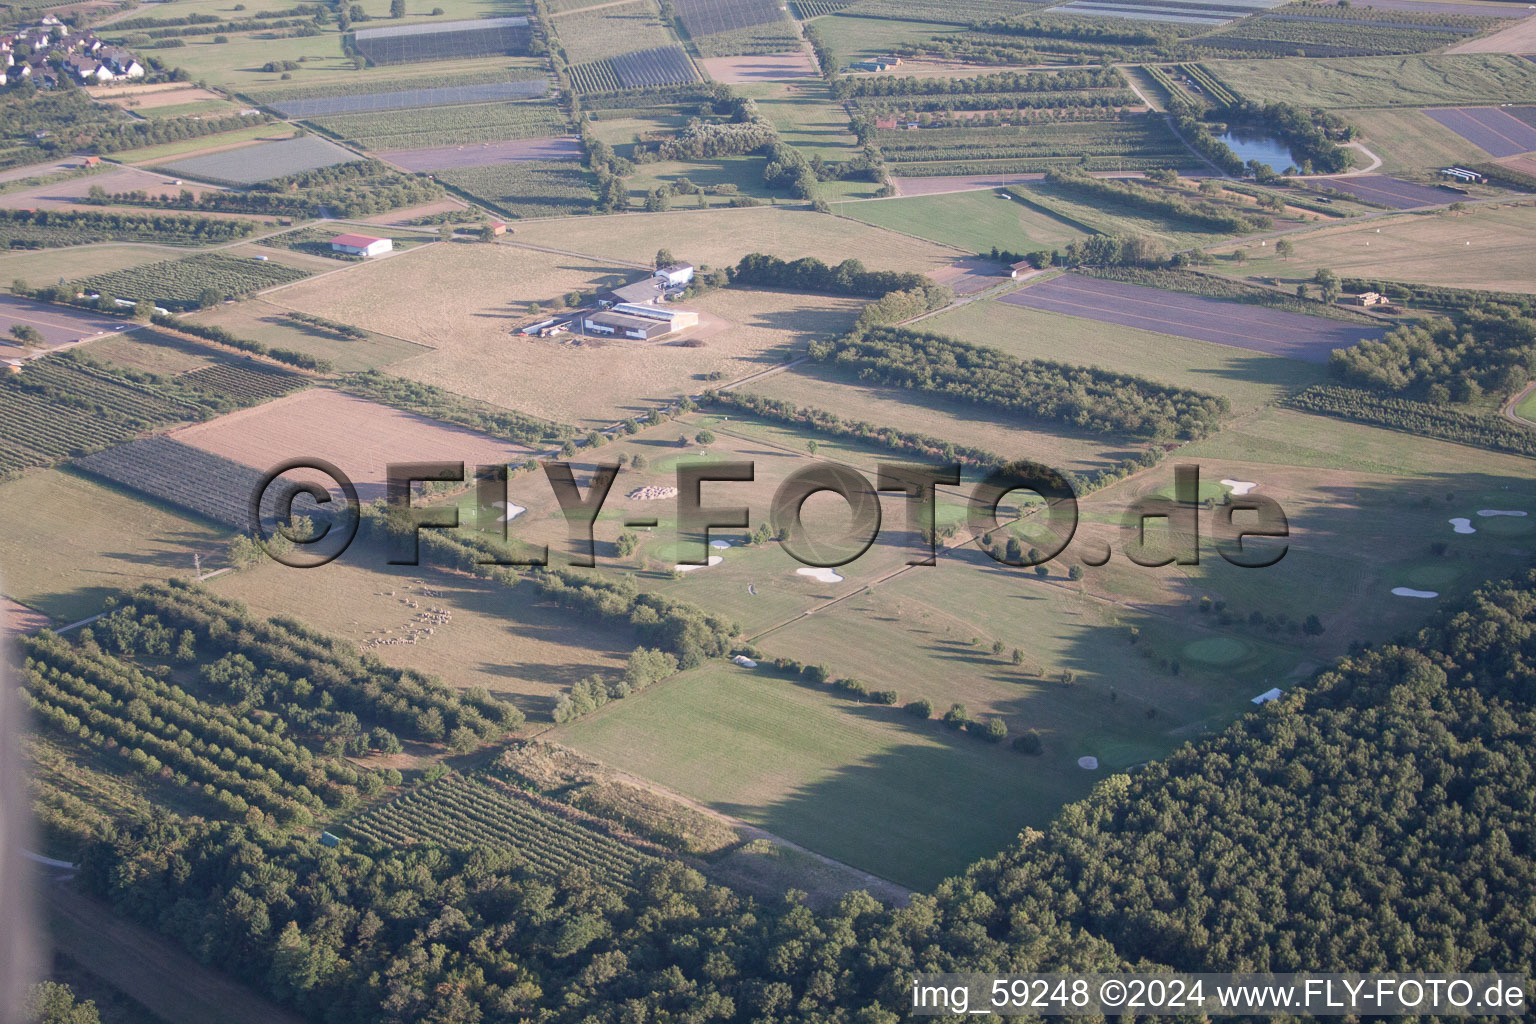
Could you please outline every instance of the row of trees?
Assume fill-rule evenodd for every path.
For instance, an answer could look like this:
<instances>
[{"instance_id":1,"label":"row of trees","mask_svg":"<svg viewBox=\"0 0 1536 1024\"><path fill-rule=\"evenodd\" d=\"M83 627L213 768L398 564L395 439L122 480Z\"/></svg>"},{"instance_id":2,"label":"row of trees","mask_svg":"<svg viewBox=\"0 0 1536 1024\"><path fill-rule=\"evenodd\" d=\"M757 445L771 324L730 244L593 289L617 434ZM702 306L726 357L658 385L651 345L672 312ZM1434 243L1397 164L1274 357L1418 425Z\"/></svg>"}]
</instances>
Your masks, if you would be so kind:
<instances>
[{"instance_id":1,"label":"row of trees","mask_svg":"<svg viewBox=\"0 0 1536 1024\"><path fill-rule=\"evenodd\" d=\"M85 888L315 1021L437 1022L693 1020L894 1024L909 1000L912 971L1146 970L1528 971L1536 938L1527 895L1536 889L1536 865L1526 840L1536 768L1528 738L1535 729L1536 573L1514 581L1491 585L1407 641L1353 655L1297 690L1132 776L1113 775L1084 802L1068 806L1047 832L1025 831L1013 847L893 909L857 892L822 914L789 899L757 906L677 863L658 864L630 890L600 883L579 868L553 883L534 878L508 849L327 849L258 827L147 822L87 849L79 879ZM970 715L953 707L947 717L963 727Z\"/></svg>"},{"instance_id":2,"label":"row of trees","mask_svg":"<svg viewBox=\"0 0 1536 1024\"><path fill-rule=\"evenodd\" d=\"M1210 203L1198 203L1127 181L1096 178L1076 169L1048 171L1046 180L1072 193L1117 206L1125 206L1154 215L1182 221L1197 229L1222 234L1238 234L1269 229L1273 222L1268 216L1246 216Z\"/></svg>"},{"instance_id":3,"label":"row of trees","mask_svg":"<svg viewBox=\"0 0 1536 1024\"><path fill-rule=\"evenodd\" d=\"M1042 360L1020 360L999 350L968 344L949 337L897 328L875 328L861 335L810 344L811 358L850 370L862 378L893 386L937 393L1034 418L1068 423L1083 429L1170 440L1203 437L1213 431L1230 408L1226 399L1127 375Z\"/></svg>"}]
</instances>

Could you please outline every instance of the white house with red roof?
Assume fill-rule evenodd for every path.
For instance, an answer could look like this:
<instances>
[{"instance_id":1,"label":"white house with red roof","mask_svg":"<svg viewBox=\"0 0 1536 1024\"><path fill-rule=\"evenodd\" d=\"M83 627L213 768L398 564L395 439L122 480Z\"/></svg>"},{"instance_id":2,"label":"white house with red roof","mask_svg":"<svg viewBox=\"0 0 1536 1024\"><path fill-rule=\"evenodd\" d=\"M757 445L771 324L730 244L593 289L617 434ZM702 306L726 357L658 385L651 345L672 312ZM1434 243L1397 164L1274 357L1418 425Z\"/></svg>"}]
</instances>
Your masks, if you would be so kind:
<instances>
[{"instance_id":1,"label":"white house with red roof","mask_svg":"<svg viewBox=\"0 0 1536 1024\"><path fill-rule=\"evenodd\" d=\"M380 238L359 234L350 233L338 235L329 241L332 251L365 257L377 256L393 250L392 241L387 238Z\"/></svg>"}]
</instances>

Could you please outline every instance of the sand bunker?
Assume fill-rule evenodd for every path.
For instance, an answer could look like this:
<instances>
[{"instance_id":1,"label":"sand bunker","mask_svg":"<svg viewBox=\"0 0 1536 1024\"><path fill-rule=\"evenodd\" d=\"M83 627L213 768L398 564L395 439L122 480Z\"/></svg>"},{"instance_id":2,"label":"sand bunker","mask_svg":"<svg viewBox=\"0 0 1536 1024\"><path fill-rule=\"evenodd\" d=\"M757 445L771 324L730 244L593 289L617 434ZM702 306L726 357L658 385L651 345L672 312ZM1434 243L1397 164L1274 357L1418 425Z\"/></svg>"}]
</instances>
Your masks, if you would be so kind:
<instances>
[{"instance_id":1,"label":"sand bunker","mask_svg":"<svg viewBox=\"0 0 1536 1024\"><path fill-rule=\"evenodd\" d=\"M723 557L717 555L708 557L707 565L691 565L679 564L674 567L678 572L689 572L714 566L723 562Z\"/></svg>"},{"instance_id":2,"label":"sand bunker","mask_svg":"<svg viewBox=\"0 0 1536 1024\"><path fill-rule=\"evenodd\" d=\"M1425 599L1430 599L1438 597L1439 593L1435 591L1419 590L1406 587L1397 587L1392 589L1391 593L1396 596Z\"/></svg>"},{"instance_id":3,"label":"sand bunker","mask_svg":"<svg viewBox=\"0 0 1536 1024\"><path fill-rule=\"evenodd\" d=\"M1232 494L1241 496L1249 493L1257 486L1256 482L1234 480L1225 478L1219 481L1223 485L1229 488Z\"/></svg>"},{"instance_id":4,"label":"sand bunker","mask_svg":"<svg viewBox=\"0 0 1536 1024\"><path fill-rule=\"evenodd\" d=\"M1481 517L1510 516L1508 517L1526 517L1528 512L1516 510L1506 510L1484 509L1478 511L1477 515Z\"/></svg>"},{"instance_id":5,"label":"sand bunker","mask_svg":"<svg viewBox=\"0 0 1536 1024\"><path fill-rule=\"evenodd\" d=\"M1099 767L1099 763L1096 757L1090 755L1081 757L1076 761L1079 767L1086 770L1095 770Z\"/></svg>"},{"instance_id":6,"label":"sand bunker","mask_svg":"<svg viewBox=\"0 0 1536 1024\"><path fill-rule=\"evenodd\" d=\"M1460 517L1449 519L1455 533L1460 534L1474 534L1477 532L1475 528L1471 526L1470 518Z\"/></svg>"},{"instance_id":7,"label":"sand bunker","mask_svg":"<svg viewBox=\"0 0 1536 1024\"><path fill-rule=\"evenodd\" d=\"M674 498L678 495L677 487L659 486L653 486L641 487L629 493L628 497L633 500L658 500Z\"/></svg>"},{"instance_id":8,"label":"sand bunker","mask_svg":"<svg viewBox=\"0 0 1536 1024\"><path fill-rule=\"evenodd\" d=\"M711 548L721 550L727 549L733 546L732 542L728 540L712 540L709 545Z\"/></svg>"},{"instance_id":9,"label":"sand bunker","mask_svg":"<svg viewBox=\"0 0 1536 1024\"><path fill-rule=\"evenodd\" d=\"M843 581L844 577L830 568L807 567L796 570L798 575L807 576L824 583L835 583Z\"/></svg>"},{"instance_id":10,"label":"sand bunker","mask_svg":"<svg viewBox=\"0 0 1536 1024\"><path fill-rule=\"evenodd\" d=\"M735 664L745 668L756 668L758 664L756 661L744 655L737 655L732 659Z\"/></svg>"},{"instance_id":11,"label":"sand bunker","mask_svg":"<svg viewBox=\"0 0 1536 1024\"><path fill-rule=\"evenodd\" d=\"M525 507L509 502L498 501L493 503L493 507L504 509L504 514L500 517L499 522L505 523L511 521L521 514L526 511Z\"/></svg>"}]
</instances>

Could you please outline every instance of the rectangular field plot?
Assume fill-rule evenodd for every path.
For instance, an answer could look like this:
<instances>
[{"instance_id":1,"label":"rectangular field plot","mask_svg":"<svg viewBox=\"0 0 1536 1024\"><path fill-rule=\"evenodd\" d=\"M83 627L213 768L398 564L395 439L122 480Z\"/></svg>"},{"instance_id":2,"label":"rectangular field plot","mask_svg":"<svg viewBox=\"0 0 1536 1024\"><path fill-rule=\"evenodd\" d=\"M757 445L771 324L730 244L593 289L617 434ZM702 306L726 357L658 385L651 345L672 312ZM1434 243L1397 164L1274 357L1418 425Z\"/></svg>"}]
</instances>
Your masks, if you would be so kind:
<instances>
[{"instance_id":1,"label":"rectangular field plot","mask_svg":"<svg viewBox=\"0 0 1536 1024\"><path fill-rule=\"evenodd\" d=\"M1042 793L1042 776L1058 774L1040 761L914 720L894 708L877 708L836 699L828 689L716 662L614 703L552 734L559 743L745 820L827 856L909 887L929 886L1014 837L1025 825L1046 823L1063 787L1054 782ZM1072 795L1085 795L1094 778L1074 768L1060 778Z\"/></svg>"},{"instance_id":2,"label":"rectangular field plot","mask_svg":"<svg viewBox=\"0 0 1536 1024\"><path fill-rule=\"evenodd\" d=\"M579 161L583 154L580 140L569 136L476 143L418 149L386 150L378 153L379 157L406 170L416 172L534 161Z\"/></svg>"},{"instance_id":3,"label":"rectangular field plot","mask_svg":"<svg viewBox=\"0 0 1536 1024\"><path fill-rule=\"evenodd\" d=\"M1524 206L1470 207L1461 213L1438 217L1410 216L1378 218L1360 225L1342 225L1295 236L1295 258L1286 260L1269 257L1251 260L1242 270L1243 275L1268 274L1293 284L1299 279L1309 279L1312 268L1327 267L1344 276L1422 284L1526 293L1536 292L1536 280L1531 273L1531 253L1536 250L1536 207Z\"/></svg>"},{"instance_id":4,"label":"rectangular field plot","mask_svg":"<svg viewBox=\"0 0 1536 1024\"><path fill-rule=\"evenodd\" d=\"M1455 194L1400 179L1382 175L1361 175L1352 177L1317 179L1325 187L1348 193L1366 201L1394 209L1409 209L1449 203L1456 198Z\"/></svg>"},{"instance_id":5,"label":"rectangular field plot","mask_svg":"<svg viewBox=\"0 0 1536 1024\"><path fill-rule=\"evenodd\" d=\"M690 36L696 37L731 31L783 20L783 13L778 0L674 0L674 8Z\"/></svg>"},{"instance_id":6,"label":"rectangular field plot","mask_svg":"<svg viewBox=\"0 0 1536 1024\"><path fill-rule=\"evenodd\" d=\"M1051 360L1103 368L1113 372L1139 376L1162 383L1225 396L1239 415L1252 412L1287 395L1325 379L1325 369L1317 365L1206 342L1126 327L1107 329L1099 321L1035 310L992 300L967 304L925 322L926 329L971 343L993 346L1019 358ZM1052 449L1046 446L1037 454L1028 446L1019 452L1044 461ZM790 374L780 374L761 382L764 389ZM1046 436L1060 436L1062 427L1056 425ZM1064 469L1077 467L1053 462Z\"/></svg>"},{"instance_id":7,"label":"rectangular field plot","mask_svg":"<svg viewBox=\"0 0 1536 1024\"><path fill-rule=\"evenodd\" d=\"M527 448L327 389L317 389L183 429L172 435L179 442L260 470L290 457L313 456L332 462L353 480L364 503L385 496L386 467L390 462L444 461L491 464L523 461L531 454Z\"/></svg>"},{"instance_id":8,"label":"rectangular field plot","mask_svg":"<svg viewBox=\"0 0 1536 1024\"><path fill-rule=\"evenodd\" d=\"M969 127L877 130L876 142L895 175L920 177L951 174L962 175L1039 172L1071 166L1084 166L1090 170L1126 170L1189 165L1193 158L1161 118L1129 114L1119 121L1110 119L1034 124L1016 127Z\"/></svg>"},{"instance_id":9,"label":"rectangular field plot","mask_svg":"<svg viewBox=\"0 0 1536 1024\"><path fill-rule=\"evenodd\" d=\"M1265 308L1208 299L1199 296L1067 274L1003 296L1002 303L1079 317L1317 363L1326 363L1332 351L1366 338L1380 340L1386 328L1371 328Z\"/></svg>"},{"instance_id":10,"label":"rectangular field plot","mask_svg":"<svg viewBox=\"0 0 1536 1024\"><path fill-rule=\"evenodd\" d=\"M1285 0L1223 0L1219 2L1168 2L1164 0L1071 0L1067 3L1050 9L1054 13L1125 18L1136 20L1148 20L1200 26L1218 26L1254 13L1281 5Z\"/></svg>"},{"instance_id":11,"label":"rectangular field plot","mask_svg":"<svg viewBox=\"0 0 1536 1024\"><path fill-rule=\"evenodd\" d=\"M200 253L178 260L168 260L132 269L96 275L75 282L84 290L135 301L146 300L173 310L185 310L245 296L266 288L302 280L312 273L271 260L241 259L216 253Z\"/></svg>"},{"instance_id":12,"label":"rectangular field plot","mask_svg":"<svg viewBox=\"0 0 1536 1024\"><path fill-rule=\"evenodd\" d=\"M310 135L279 142L268 143L177 161L164 165L165 171L200 179L239 184L253 184L317 169L351 162L359 159L357 154L317 136Z\"/></svg>"},{"instance_id":13,"label":"rectangular field plot","mask_svg":"<svg viewBox=\"0 0 1536 1024\"><path fill-rule=\"evenodd\" d=\"M0 331L4 344L0 344L0 358L10 358L22 354L22 345L10 332L16 326L31 327L43 337L34 347L40 351L93 336L129 330L133 325L121 320L37 302L11 295L0 295Z\"/></svg>"},{"instance_id":14,"label":"rectangular field plot","mask_svg":"<svg viewBox=\"0 0 1536 1024\"><path fill-rule=\"evenodd\" d=\"M1446 104L1536 102L1536 63L1507 54L1439 54L1426 56L1291 59L1225 60L1206 64L1223 85L1247 101L1286 102L1309 107L1340 109L1383 107L1421 107Z\"/></svg>"},{"instance_id":15,"label":"rectangular field plot","mask_svg":"<svg viewBox=\"0 0 1536 1024\"><path fill-rule=\"evenodd\" d=\"M986 189L975 191L906 198L840 203L833 209L840 215L981 254L995 247L1015 253L1059 248L1087 236L1085 231L1065 218L1059 218L1037 207ZM1007 270L995 266L993 270L1006 276Z\"/></svg>"},{"instance_id":16,"label":"rectangular field plot","mask_svg":"<svg viewBox=\"0 0 1536 1024\"><path fill-rule=\"evenodd\" d=\"M698 75L682 46L673 45L618 55L609 61L622 88L633 89L690 83L698 80Z\"/></svg>"},{"instance_id":17,"label":"rectangular field plot","mask_svg":"<svg viewBox=\"0 0 1536 1024\"><path fill-rule=\"evenodd\" d=\"M286 117L295 118L388 110L489 102L542 97L548 91L549 83L544 79L528 79L517 81L421 89L401 90L368 94L287 100L269 105Z\"/></svg>"},{"instance_id":18,"label":"rectangular field plot","mask_svg":"<svg viewBox=\"0 0 1536 1024\"><path fill-rule=\"evenodd\" d=\"M296 570L270 562L208 581L219 596L242 601L260 615L296 615L312 627L346 639L393 667L435 675L454 688L482 687L514 704L531 718L547 723L559 696L580 679L598 672L610 679L622 674L627 658L641 640L627 625L595 625L572 611L540 599L534 587L509 587L460 573L441 572L426 562L420 566L389 566L387 550L359 541L337 560L317 569Z\"/></svg>"},{"instance_id":19,"label":"rectangular field plot","mask_svg":"<svg viewBox=\"0 0 1536 1024\"><path fill-rule=\"evenodd\" d=\"M568 130L569 126L563 113L550 101L531 100L497 103L485 103L325 116L310 119L314 125L354 144L373 150L390 150L434 147L488 141L500 141L556 135Z\"/></svg>"},{"instance_id":20,"label":"rectangular field plot","mask_svg":"<svg viewBox=\"0 0 1536 1024\"><path fill-rule=\"evenodd\" d=\"M365 332L362 338L342 334L321 325L303 323L290 318L288 310L259 299L234 304L227 304L197 314L196 323L220 327L239 337L252 339L274 347L285 348L330 361L337 372L348 373L377 368L423 352L423 347L405 341Z\"/></svg>"},{"instance_id":21,"label":"rectangular field plot","mask_svg":"<svg viewBox=\"0 0 1536 1024\"><path fill-rule=\"evenodd\" d=\"M128 495L115 488L60 469L28 474L0 486L0 517L8 525L0 542L0 565L4 565L4 594L65 623L99 612L106 597L150 580L162 580L171 575L192 575L194 554L201 555L205 570L220 567L230 531Z\"/></svg>"},{"instance_id":22,"label":"rectangular field plot","mask_svg":"<svg viewBox=\"0 0 1536 1024\"><path fill-rule=\"evenodd\" d=\"M161 436L134 440L77 460L74 465L85 472L166 503L195 512L208 519L244 532L250 529L248 502L261 482L261 471Z\"/></svg>"},{"instance_id":23,"label":"rectangular field plot","mask_svg":"<svg viewBox=\"0 0 1536 1024\"><path fill-rule=\"evenodd\" d=\"M525 859L534 878L556 883L579 865L603 881L624 885L635 872L658 863L655 858L565 815L557 815L541 808L507 784L486 774L455 773L423 788L413 790L346 822L345 830L362 839L380 842L395 850L421 842L460 847L480 845L513 849Z\"/></svg>"},{"instance_id":24,"label":"rectangular field plot","mask_svg":"<svg viewBox=\"0 0 1536 1024\"><path fill-rule=\"evenodd\" d=\"M1536 126L1493 106L1467 108L1446 108L1424 110L1426 115L1495 157L1509 157L1536 150Z\"/></svg>"},{"instance_id":25,"label":"rectangular field plot","mask_svg":"<svg viewBox=\"0 0 1536 1024\"><path fill-rule=\"evenodd\" d=\"M429 61L452 60L497 54L521 53L527 50L532 37L527 17L504 17L432 24L425 24L356 30L354 46L371 62L382 65Z\"/></svg>"}]
</instances>

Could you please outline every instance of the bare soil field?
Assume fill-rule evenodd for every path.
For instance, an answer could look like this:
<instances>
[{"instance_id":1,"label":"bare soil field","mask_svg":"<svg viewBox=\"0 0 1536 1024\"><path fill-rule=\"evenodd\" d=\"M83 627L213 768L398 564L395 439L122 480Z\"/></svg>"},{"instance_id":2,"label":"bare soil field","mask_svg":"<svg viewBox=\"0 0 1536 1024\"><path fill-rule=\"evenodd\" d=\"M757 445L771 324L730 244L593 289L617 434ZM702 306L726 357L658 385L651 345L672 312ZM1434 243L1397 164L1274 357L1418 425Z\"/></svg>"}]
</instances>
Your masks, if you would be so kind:
<instances>
[{"instance_id":1,"label":"bare soil field","mask_svg":"<svg viewBox=\"0 0 1536 1024\"><path fill-rule=\"evenodd\" d=\"M381 151L374 155L405 170L416 172L487 166L536 160L580 160L582 155L580 139L569 136L478 143L417 149Z\"/></svg>"},{"instance_id":2,"label":"bare soil field","mask_svg":"<svg viewBox=\"0 0 1536 1024\"><path fill-rule=\"evenodd\" d=\"M10 295L2 295L0 299L0 329L5 345L0 347L0 353L9 358L20 353L20 344L8 335L12 326L25 325L35 328L42 336L42 342L36 346L38 350L54 348L89 337L129 330L133 325L124 321L81 311L40 303Z\"/></svg>"},{"instance_id":3,"label":"bare soil field","mask_svg":"<svg viewBox=\"0 0 1536 1024\"><path fill-rule=\"evenodd\" d=\"M832 264L848 258L859 258L870 269L928 272L949 265L956 255L954 249L846 219L782 208L760 207L623 215L521 223L516 226L516 241L649 265L659 247L669 247L679 259L714 266L734 264L744 255L758 251L788 259L812 256Z\"/></svg>"},{"instance_id":4,"label":"bare soil field","mask_svg":"<svg viewBox=\"0 0 1536 1024\"><path fill-rule=\"evenodd\" d=\"M262 470L286 459L304 456L325 458L353 479L362 501L367 502L385 496L386 467L389 463L444 461L475 463L524 462L530 449L331 390L314 389L176 431L171 435L178 441Z\"/></svg>"},{"instance_id":5,"label":"bare soil field","mask_svg":"<svg viewBox=\"0 0 1536 1024\"><path fill-rule=\"evenodd\" d=\"M732 289L715 292L687 303L701 314L701 326L659 343L641 344L620 340L540 339L512 335L505 316L454 308L452 294L443 296L442 322L431 342L438 351L393 364L390 372L523 412L585 427L606 425L675 398L703 391L707 377L718 372L727 382L801 355L810 339L827 337L848 330L863 305L863 300ZM416 294L400 295L413 317L419 312ZM616 359L624 361L623 375L613 373Z\"/></svg>"},{"instance_id":6,"label":"bare soil field","mask_svg":"<svg viewBox=\"0 0 1536 1024\"><path fill-rule=\"evenodd\" d=\"M784 53L749 56L703 58L699 62L710 79L723 84L741 84L766 81L777 81L820 77L809 55L802 49Z\"/></svg>"},{"instance_id":7,"label":"bare soil field","mask_svg":"<svg viewBox=\"0 0 1536 1024\"><path fill-rule=\"evenodd\" d=\"M1536 155L1522 155L1495 161L1501 165L1526 174L1536 175Z\"/></svg>"},{"instance_id":8,"label":"bare soil field","mask_svg":"<svg viewBox=\"0 0 1536 1024\"><path fill-rule=\"evenodd\" d=\"M987 259L974 258L955 261L951 267L930 273L930 277L938 283L947 285L958 295L969 295L984 291L1009 279L1001 270L999 264Z\"/></svg>"},{"instance_id":9,"label":"bare soil field","mask_svg":"<svg viewBox=\"0 0 1536 1024\"><path fill-rule=\"evenodd\" d=\"M176 89L156 89L150 86L144 91L123 92L109 97L103 97L105 102L127 109L149 109L207 100L221 100L225 97L195 86Z\"/></svg>"},{"instance_id":10,"label":"bare soil field","mask_svg":"<svg viewBox=\"0 0 1536 1024\"><path fill-rule=\"evenodd\" d=\"M142 191L153 197L178 195L184 188L196 195L219 190L216 186L197 183L172 184L173 179L164 174L159 174L132 167L124 167L114 170L14 192L0 196L0 207L16 209L30 209L73 204L87 196L92 187L99 186L109 193Z\"/></svg>"},{"instance_id":11,"label":"bare soil field","mask_svg":"<svg viewBox=\"0 0 1536 1024\"><path fill-rule=\"evenodd\" d=\"M1365 200L1395 209L1409 209L1444 204L1454 200L1453 195L1428 186L1383 175L1359 175L1361 176L1317 179L1323 186L1348 193Z\"/></svg>"}]
</instances>

